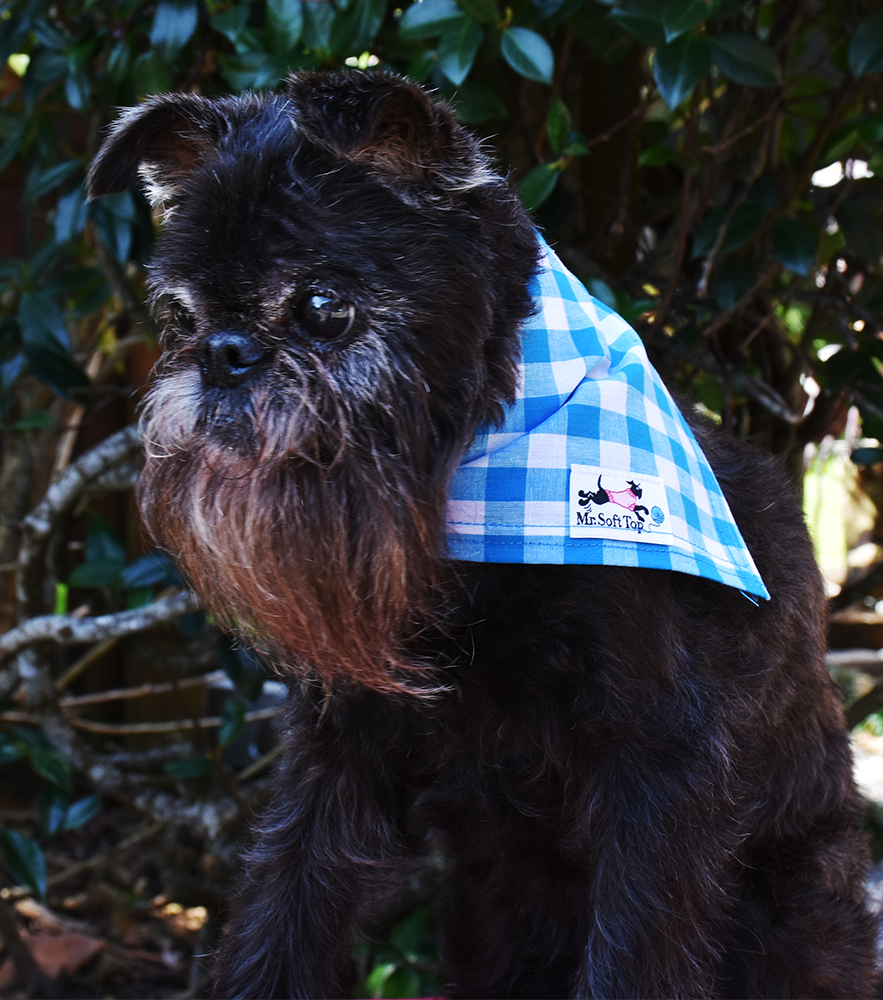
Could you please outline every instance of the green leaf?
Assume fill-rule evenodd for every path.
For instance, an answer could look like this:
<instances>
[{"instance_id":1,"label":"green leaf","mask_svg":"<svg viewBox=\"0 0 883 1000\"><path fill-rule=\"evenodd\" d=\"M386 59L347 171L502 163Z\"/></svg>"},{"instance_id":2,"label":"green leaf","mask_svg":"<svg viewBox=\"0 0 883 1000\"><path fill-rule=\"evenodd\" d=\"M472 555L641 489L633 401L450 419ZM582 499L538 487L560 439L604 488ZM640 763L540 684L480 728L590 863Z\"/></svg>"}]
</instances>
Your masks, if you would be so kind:
<instances>
[{"instance_id":1,"label":"green leaf","mask_svg":"<svg viewBox=\"0 0 883 1000\"><path fill-rule=\"evenodd\" d=\"M89 106L91 99L91 83L82 66L69 60L69 70L64 82L65 97L68 103L73 110L84 113Z\"/></svg>"},{"instance_id":2,"label":"green leaf","mask_svg":"<svg viewBox=\"0 0 883 1000\"><path fill-rule=\"evenodd\" d=\"M20 150L29 127L31 123L30 119L26 117L9 135L0 149L0 173L9 165Z\"/></svg>"},{"instance_id":3,"label":"green leaf","mask_svg":"<svg viewBox=\"0 0 883 1000\"><path fill-rule=\"evenodd\" d=\"M51 414L46 410L42 409L38 409L26 415L15 423L14 427L18 431L49 429L55 429L55 421Z\"/></svg>"},{"instance_id":4,"label":"green leaf","mask_svg":"<svg viewBox=\"0 0 883 1000\"><path fill-rule=\"evenodd\" d=\"M0 828L0 844L6 865L11 875L20 882L32 888L41 898L45 898L47 875L45 857L42 850L35 841L17 831L6 828Z\"/></svg>"},{"instance_id":5,"label":"green leaf","mask_svg":"<svg viewBox=\"0 0 883 1000\"><path fill-rule=\"evenodd\" d=\"M385 19L387 8L387 0L361 0L356 8L357 12L355 38L352 44L358 52L372 44Z\"/></svg>"},{"instance_id":6,"label":"green leaf","mask_svg":"<svg viewBox=\"0 0 883 1000\"><path fill-rule=\"evenodd\" d=\"M29 175L24 192L24 201L29 202L36 202L43 196L56 188L82 167L82 160L74 159L56 165L44 171Z\"/></svg>"},{"instance_id":7,"label":"green leaf","mask_svg":"<svg viewBox=\"0 0 883 1000\"><path fill-rule=\"evenodd\" d=\"M636 5L630 5L628 10L615 9L607 16L627 32L644 44L653 47L657 47L666 44L666 35L661 19L662 5L652 1Z\"/></svg>"},{"instance_id":8,"label":"green leaf","mask_svg":"<svg viewBox=\"0 0 883 1000\"><path fill-rule=\"evenodd\" d=\"M802 276L807 276L811 272L815 258L817 239L807 226L798 220L782 217L776 223L773 234L773 249L778 260L788 269Z\"/></svg>"},{"instance_id":9,"label":"green leaf","mask_svg":"<svg viewBox=\"0 0 883 1000\"><path fill-rule=\"evenodd\" d=\"M586 282L586 286L591 295L609 308L615 310L617 302L615 293L609 284L598 278L591 278Z\"/></svg>"},{"instance_id":10,"label":"green leaf","mask_svg":"<svg viewBox=\"0 0 883 1000\"><path fill-rule=\"evenodd\" d=\"M72 786L70 768L66 762L53 747L44 747L30 746L28 752L28 756L31 764L40 775L65 793L69 793Z\"/></svg>"},{"instance_id":11,"label":"green leaf","mask_svg":"<svg viewBox=\"0 0 883 1000\"><path fill-rule=\"evenodd\" d=\"M19 356L22 348L22 342L20 326L17 319L8 316L0 320L0 364L4 364Z\"/></svg>"},{"instance_id":12,"label":"green leaf","mask_svg":"<svg viewBox=\"0 0 883 1000\"><path fill-rule=\"evenodd\" d=\"M364 992L371 997L382 997L386 995L385 990L386 984L390 977L398 968L398 963L392 962L378 964L373 968L371 972L365 980L365 988Z\"/></svg>"},{"instance_id":13,"label":"green leaf","mask_svg":"<svg viewBox=\"0 0 883 1000\"><path fill-rule=\"evenodd\" d=\"M25 751L21 743L6 733L0 732L0 763L11 763L22 759L25 755Z\"/></svg>"},{"instance_id":14,"label":"green leaf","mask_svg":"<svg viewBox=\"0 0 883 1000\"><path fill-rule=\"evenodd\" d=\"M302 8L304 16L303 43L306 48L315 52L317 50L324 51L328 49L330 45L331 35L337 16L336 8L329 2L306 2Z\"/></svg>"},{"instance_id":15,"label":"green leaf","mask_svg":"<svg viewBox=\"0 0 883 1000\"><path fill-rule=\"evenodd\" d=\"M721 252L727 252L739 249L753 236L767 217L768 211L763 205L743 204L736 210L721 244ZM693 246L693 258L702 257L711 251L718 237L719 230L729 212L725 207L710 211L694 231Z\"/></svg>"},{"instance_id":16,"label":"green leaf","mask_svg":"<svg viewBox=\"0 0 883 1000\"><path fill-rule=\"evenodd\" d=\"M150 41L152 47L159 50L161 56L166 60L172 60L191 39L197 28L199 16L199 7L196 0L158 0L153 22L150 31Z\"/></svg>"},{"instance_id":17,"label":"green leaf","mask_svg":"<svg viewBox=\"0 0 883 1000\"><path fill-rule=\"evenodd\" d=\"M167 91L172 89L173 81L171 70L167 61L154 51L150 51L141 54L135 60L132 73L132 78L135 89L139 95L146 96Z\"/></svg>"},{"instance_id":18,"label":"green leaf","mask_svg":"<svg viewBox=\"0 0 883 1000\"><path fill-rule=\"evenodd\" d=\"M398 967L387 976L384 983L383 996L392 1000L396 998L409 998L417 996L420 991L420 980L419 975L415 969L408 967Z\"/></svg>"},{"instance_id":19,"label":"green leaf","mask_svg":"<svg viewBox=\"0 0 883 1000\"><path fill-rule=\"evenodd\" d=\"M637 161L639 165L647 167L660 166L672 162L677 162L680 158L678 152L670 147L660 144L656 144L644 150L638 157Z\"/></svg>"},{"instance_id":20,"label":"green leaf","mask_svg":"<svg viewBox=\"0 0 883 1000\"><path fill-rule=\"evenodd\" d=\"M67 580L68 586L75 587L94 588L107 587L115 590L120 587L122 575L125 569L126 561L125 549L118 537L101 518L93 517L88 528L84 552L85 561L71 573Z\"/></svg>"},{"instance_id":21,"label":"green leaf","mask_svg":"<svg viewBox=\"0 0 883 1000\"><path fill-rule=\"evenodd\" d=\"M123 589L130 590L151 587L161 584L181 582L171 558L167 554L160 552L150 552L135 560L122 571L120 582Z\"/></svg>"},{"instance_id":22,"label":"green leaf","mask_svg":"<svg viewBox=\"0 0 883 1000\"><path fill-rule=\"evenodd\" d=\"M857 79L872 73L883 71L883 8L870 14L861 21L853 34L848 51L848 64L853 76Z\"/></svg>"},{"instance_id":23,"label":"green leaf","mask_svg":"<svg viewBox=\"0 0 883 1000\"><path fill-rule=\"evenodd\" d=\"M55 585L55 600L53 613L59 615L68 613L69 605L69 588L66 584L59 581Z\"/></svg>"},{"instance_id":24,"label":"green leaf","mask_svg":"<svg viewBox=\"0 0 883 1000\"><path fill-rule=\"evenodd\" d=\"M465 19L464 11L452 0L422 0L407 7L399 22L399 31L402 38L412 40L436 36Z\"/></svg>"},{"instance_id":25,"label":"green leaf","mask_svg":"<svg viewBox=\"0 0 883 1000\"><path fill-rule=\"evenodd\" d=\"M556 163L545 163L532 168L522 179L518 185L518 194L522 204L528 212L534 212L543 204L552 193L560 175L560 171Z\"/></svg>"},{"instance_id":26,"label":"green leaf","mask_svg":"<svg viewBox=\"0 0 883 1000\"><path fill-rule=\"evenodd\" d=\"M120 83L130 73L133 59L133 49L132 40L124 38L112 47L107 63L107 73L115 83Z\"/></svg>"},{"instance_id":27,"label":"green leaf","mask_svg":"<svg viewBox=\"0 0 883 1000\"><path fill-rule=\"evenodd\" d=\"M28 4L24 4L17 9L11 5L4 4L3 11L4 16L3 28L0 32L0 67L5 67L9 56L21 50L31 26L31 22L36 14L37 8Z\"/></svg>"},{"instance_id":28,"label":"green leaf","mask_svg":"<svg viewBox=\"0 0 883 1000\"><path fill-rule=\"evenodd\" d=\"M426 935L429 913L428 907L421 907L412 913L396 925L389 933L389 941L400 952L411 961L416 961L418 951Z\"/></svg>"},{"instance_id":29,"label":"green leaf","mask_svg":"<svg viewBox=\"0 0 883 1000\"><path fill-rule=\"evenodd\" d=\"M192 779L204 776L212 770L212 762L210 758L204 755L196 757L187 758L176 761L167 762L164 766L165 773L171 777L180 780Z\"/></svg>"},{"instance_id":30,"label":"green leaf","mask_svg":"<svg viewBox=\"0 0 883 1000\"><path fill-rule=\"evenodd\" d=\"M23 293L20 300L18 317L24 341L38 348L69 351L69 338L62 313L50 295L43 291Z\"/></svg>"},{"instance_id":31,"label":"green leaf","mask_svg":"<svg viewBox=\"0 0 883 1000\"><path fill-rule=\"evenodd\" d=\"M877 447L862 447L854 450L851 455L852 462L858 465L873 465L883 461L883 448Z\"/></svg>"},{"instance_id":32,"label":"green leaf","mask_svg":"<svg viewBox=\"0 0 883 1000\"><path fill-rule=\"evenodd\" d=\"M106 195L89 206L89 212L95 223L102 241L111 253L121 262L127 262L130 253L132 242L132 228L137 218L135 203L130 191L124 191L116 194Z\"/></svg>"},{"instance_id":33,"label":"green leaf","mask_svg":"<svg viewBox=\"0 0 883 1000\"><path fill-rule=\"evenodd\" d=\"M883 122L878 115L864 115L845 122L832 131L819 159L818 166L822 167L834 162L844 160L860 146L873 146L883 140Z\"/></svg>"},{"instance_id":34,"label":"green leaf","mask_svg":"<svg viewBox=\"0 0 883 1000\"><path fill-rule=\"evenodd\" d=\"M552 104L548 113L546 123L547 135L551 148L557 156L561 156L564 152L569 137L572 130L572 119L569 110L559 96Z\"/></svg>"},{"instance_id":35,"label":"green leaf","mask_svg":"<svg viewBox=\"0 0 883 1000\"><path fill-rule=\"evenodd\" d=\"M223 704L221 714L222 721L218 735L218 742L221 747L229 747L241 734L244 728L245 718L245 709L243 704L238 698L226 698Z\"/></svg>"},{"instance_id":36,"label":"green leaf","mask_svg":"<svg viewBox=\"0 0 883 1000\"><path fill-rule=\"evenodd\" d=\"M496 24L500 19L500 11L496 0L457 0L458 4L467 15L480 22L488 24Z\"/></svg>"},{"instance_id":37,"label":"green leaf","mask_svg":"<svg viewBox=\"0 0 883 1000\"><path fill-rule=\"evenodd\" d=\"M6 362L0 363L0 416L6 411L13 401L13 391L25 367L25 359L21 354Z\"/></svg>"},{"instance_id":38,"label":"green leaf","mask_svg":"<svg viewBox=\"0 0 883 1000\"><path fill-rule=\"evenodd\" d=\"M719 414L723 412L726 403L726 399L723 388L718 380L704 373L700 373L691 383L691 390L696 399L706 407L711 413Z\"/></svg>"},{"instance_id":39,"label":"green leaf","mask_svg":"<svg viewBox=\"0 0 883 1000\"><path fill-rule=\"evenodd\" d=\"M274 85L286 72L295 67L287 57L275 56L263 51L243 52L233 57L222 57L221 62L224 77L235 92L239 92L250 89L260 89ZM299 65L307 66L308 62L306 58L300 60Z\"/></svg>"},{"instance_id":40,"label":"green leaf","mask_svg":"<svg viewBox=\"0 0 883 1000\"><path fill-rule=\"evenodd\" d=\"M645 298L633 298L620 290L616 295L615 311L630 325L634 326L642 316L654 307L656 303L653 299Z\"/></svg>"},{"instance_id":41,"label":"green leaf","mask_svg":"<svg viewBox=\"0 0 883 1000\"><path fill-rule=\"evenodd\" d=\"M409 62L404 75L416 83L424 83L436 67L436 53L434 49L423 49ZM463 88L458 89L453 101L456 105ZM463 86L471 82L467 80Z\"/></svg>"},{"instance_id":42,"label":"green leaf","mask_svg":"<svg viewBox=\"0 0 883 1000\"><path fill-rule=\"evenodd\" d=\"M37 812L42 830L48 836L52 836L62 828L68 806L68 799L52 786L45 786L37 800Z\"/></svg>"},{"instance_id":43,"label":"green leaf","mask_svg":"<svg viewBox=\"0 0 883 1000\"><path fill-rule=\"evenodd\" d=\"M774 50L768 45L757 38L742 32L729 32L718 35L707 35L711 48L712 58L726 78L738 84L751 87L762 87L778 85L782 82L781 71Z\"/></svg>"},{"instance_id":44,"label":"green leaf","mask_svg":"<svg viewBox=\"0 0 883 1000\"><path fill-rule=\"evenodd\" d=\"M84 185L80 185L58 199L55 217L55 238L57 243L64 243L80 235L84 230L87 218L87 203Z\"/></svg>"},{"instance_id":45,"label":"green leaf","mask_svg":"<svg viewBox=\"0 0 883 1000\"><path fill-rule=\"evenodd\" d=\"M835 218L846 242L847 248L872 266L878 266L883 252L883 240L880 228L866 201L855 198L845 200L835 213Z\"/></svg>"},{"instance_id":46,"label":"green leaf","mask_svg":"<svg viewBox=\"0 0 883 1000\"><path fill-rule=\"evenodd\" d=\"M300 0L267 0L267 13L266 17L267 37L272 51L280 53L288 52L295 48L301 37L304 21L303 8Z\"/></svg>"},{"instance_id":47,"label":"green leaf","mask_svg":"<svg viewBox=\"0 0 883 1000\"><path fill-rule=\"evenodd\" d=\"M114 561L103 559L95 559L83 563L72 571L67 580L68 587L85 588L109 588L116 591L120 586L120 580L125 564L121 561Z\"/></svg>"},{"instance_id":48,"label":"green leaf","mask_svg":"<svg viewBox=\"0 0 883 1000\"><path fill-rule=\"evenodd\" d=\"M584 5L584 0L532 0L542 20L560 23L579 11Z\"/></svg>"},{"instance_id":49,"label":"green leaf","mask_svg":"<svg viewBox=\"0 0 883 1000\"><path fill-rule=\"evenodd\" d=\"M457 117L463 124L472 125L479 124L491 118L507 118L507 109L501 96L491 87L466 79L457 90L451 101ZM408 76L413 77L409 69Z\"/></svg>"},{"instance_id":50,"label":"green leaf","mask_svg":"<svg viewBox=\"0 0 883 1000\"><path fill-rule=\"evenodd\" d=\"M713 5L714 10L710 17L715 20L723 20L732 17L740 12L746 5L747 0L718 0Z\"/></svg>"},{"instance_id":51,"label":"green leaf","mask_svg":"<svg viewBox=\"0 0 883 1000\"><path fill-rule=\"evenodd\" d=\"M738 258L725 261L719 270L715 287L715 298L722 309L731 309L742 296L753 286L755 279L754 273L745 260Z\"/></svg>"},{"instance_id":52,"label":"green leaf","mask_svg":"<svg viewBox=\"0 0 883 1000\"><path fill-rule=\"evenodd\" d=\"M84 388L90 384L88 378L69 353L40 350L26 344L23 349L23 353L33 374L60 397L83 403L82 397L77 398L76 393L78 389Z\"/></svg>"},{"instance_id":53,"label":"green leaf","mask_svg":"<svg viewBox=\"0 0 883 1000\"><path fill-rule=\"evenodd\" d=\"M670 42L699 24L706 20L714 14L717 4L714 0L667 0L663 8L662 19L665 32L666 41Z\"/></svg>"},{"instance_id":54,"label":"green leaf","mask_svg":"<svg viewBox=\"0 0 883 1000\"><path fill-rule=\"evenodd\" d=\"M464 81L472 67L476 55L483 39L483 28L478 22L470 18L466 18L454 27L446 29L439 41L437 50L438 66L447 78L457 87Z\"/></svg>"},{"instance_id":55,"label":"green leaf","mask_svg":"<svg viewBox=\"0 0 883 1000\"><path fill-rule=\"evenodd\" d=\"M92 794L78 800L70 805L67 810L63 825L64 830L70 830L78 828L84 825L97 815L103 805L101 796Z\"/></svg>"},{"instance_id":56,"label":"green leaf","mask_svg":"<svg viewBox=\"0 0 883 1000\"><path fill-rule=\"evenodd\" d=\"M127 592L126 597L126 610L134 610L146 607L153 602L153 588L148 587L144 588L138 588Z\"/></svg>"},{"instance_id":57,"label":"green leaf","mask_svg":"<svg viewBox=\"0 0 883 1000\"><path fill-rule=\"evenodd\" d=\"M667 44L657 48L653 67L655 80L660 93L668 106L673 110L692 93L695 88L709 70L711 58L710 49L707 41L704 37L690 33L679 37Z\"/></svg>"},{"instance_id":58,"label":"green leaf","mask_svg":"<svg viewBox=\"0 0 883 1000\"><path fill-rule=\"evenodd\" d=\"M87 532L84 550L87 561L102 560L126 563L126 549L120 538L103 519L94 515L90 520Z\"/></svg>"},{"instance_id":59,"label":"green leaf","mask_svg":"<svg viewBox=\"0 0 883 1000\"><path fill-rule=\"evenodd\" d=\"M250 12L248 4L241 4L229 8L214 15L211 19L211 25L213 29L228 38L235 46L238 42L240 37L247 24ZM269 4L268 6L268 21L269 19Z\"/></svg>"},{"instance_id":60,"label":"green leaf","mask_svg":"<svg viewBox=\"0 0 883 1000\"><path fill-rule=\"evenodd\" d=\"M526 78L551 85L554 71L554 58L551 48L544 38L530 29L519 27L505 29L502 33L501 44L501 51L507 63L518 73Z\"/></svg>"}]
</instances>

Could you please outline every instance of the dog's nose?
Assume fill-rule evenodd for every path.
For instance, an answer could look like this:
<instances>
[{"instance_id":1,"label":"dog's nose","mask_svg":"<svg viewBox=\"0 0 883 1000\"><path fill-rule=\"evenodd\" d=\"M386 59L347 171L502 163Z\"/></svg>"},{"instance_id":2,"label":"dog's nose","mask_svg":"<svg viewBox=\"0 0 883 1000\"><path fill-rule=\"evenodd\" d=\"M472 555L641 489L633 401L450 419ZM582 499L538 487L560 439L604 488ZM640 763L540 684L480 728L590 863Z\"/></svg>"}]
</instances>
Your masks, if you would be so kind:
<instances>
[{"instance_id":1,"label":"dog's nose","mask_svg":"<svg viewBox=\"0 0 883 1000\"><path fill-rule=\"evenodd\" d=\"M240 385L251 377L267 353L249 334L243 332L224 330L209 334L202 342L199 349L199 361L204 381L217 388L231 388Z\"/></svg>"}]
</instances>

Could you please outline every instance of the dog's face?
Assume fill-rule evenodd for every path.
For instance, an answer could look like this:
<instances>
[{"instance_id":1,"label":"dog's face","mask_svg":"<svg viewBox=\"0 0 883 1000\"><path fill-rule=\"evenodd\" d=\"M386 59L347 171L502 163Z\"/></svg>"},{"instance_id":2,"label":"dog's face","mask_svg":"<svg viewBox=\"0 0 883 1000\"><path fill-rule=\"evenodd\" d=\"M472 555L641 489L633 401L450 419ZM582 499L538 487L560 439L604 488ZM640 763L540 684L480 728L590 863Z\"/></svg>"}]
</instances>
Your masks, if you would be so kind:
<instances>
[{"instance_id":1,"label":"dog's face","mask_svg":"<svg viewBox=\"0 0 883 1000\"><path fill-rule=\"evenodd\" d=\"M292 665L304 664L328 684L349 679L388 691L401 686L406 642L438 614L443 584L443 519L448 478L481 423L496 419L515 389L519 324L531 307L525 286L535 264L536 240L508 185L492 173L482 152L445 109L416 87L386 75L303 74L290 79L287 93L209 101L188 94L156 98L124 115L92 165L90 195L122 190L140 173L165 216L151 276L152 308L163 330L163 358L144 413L146 464L140 487L141 509L154 536L171 551L210 610Z\"/></svg>"}]
</instances>

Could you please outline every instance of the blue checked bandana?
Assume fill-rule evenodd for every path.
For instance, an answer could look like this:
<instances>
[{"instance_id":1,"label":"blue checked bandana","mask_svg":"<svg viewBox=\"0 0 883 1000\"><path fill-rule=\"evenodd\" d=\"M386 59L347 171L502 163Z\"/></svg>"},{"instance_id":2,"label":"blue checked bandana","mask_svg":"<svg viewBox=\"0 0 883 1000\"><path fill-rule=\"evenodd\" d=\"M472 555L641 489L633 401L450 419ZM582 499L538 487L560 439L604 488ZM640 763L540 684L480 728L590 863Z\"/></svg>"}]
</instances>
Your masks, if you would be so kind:
<instances>
[{"instance_id":1,"label":"blue checked bandana","mask_svg":"<svg viewBox=\"0 0 883 1000\"><path fill-rule=\"evenodd\" d=\"M522 329L523 358L518 398L506 410L502 427L482 428L452 478L447 515L448 552L452 558L478 562L618 565L673 570L714 580L768 600L768 594L711 469L686 422L647 357L641 340L622 318L591 296L540 237L542 256L531 290L537 308Z\"/></svg>"}]
</instances>

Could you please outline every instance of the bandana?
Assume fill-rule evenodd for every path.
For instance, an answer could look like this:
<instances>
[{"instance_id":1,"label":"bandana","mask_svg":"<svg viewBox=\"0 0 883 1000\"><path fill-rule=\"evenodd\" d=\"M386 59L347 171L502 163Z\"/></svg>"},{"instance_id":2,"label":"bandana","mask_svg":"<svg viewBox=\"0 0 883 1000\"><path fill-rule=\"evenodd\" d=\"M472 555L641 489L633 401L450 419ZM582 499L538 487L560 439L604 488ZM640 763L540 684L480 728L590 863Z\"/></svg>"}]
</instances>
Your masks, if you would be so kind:
<instances>
[{"instance_id":1,"label":"bandana","mask_svg":"<svg viewBox=\"0 0 883 1000\"><path fill-rule=\"evenodd\" d=\"M447 515L448 552L452 558L480 562L613 565L673 570L714 580L765 599L770 597L737 527L716 478L685 421L647 356L640 338L620 316L592 297L539 236L541 263L531 287L536 312L523 324L521 373L517 399L506 409L503 426L482 428L452 478Z\"/></svg>"}]
</instances>

